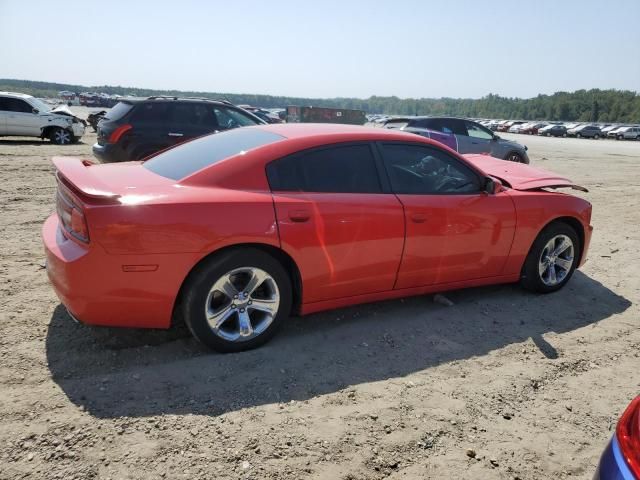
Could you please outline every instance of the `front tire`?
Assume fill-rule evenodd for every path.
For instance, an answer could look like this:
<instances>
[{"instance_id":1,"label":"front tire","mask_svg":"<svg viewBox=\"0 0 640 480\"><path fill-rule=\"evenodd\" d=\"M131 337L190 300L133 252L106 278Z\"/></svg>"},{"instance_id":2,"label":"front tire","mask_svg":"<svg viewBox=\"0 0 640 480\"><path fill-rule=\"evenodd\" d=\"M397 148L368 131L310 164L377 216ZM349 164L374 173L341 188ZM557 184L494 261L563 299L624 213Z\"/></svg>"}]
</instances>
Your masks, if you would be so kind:
<instances>
[{"instance_id":1,"label":"front tire","mask_svg":"<svg viewBox=\"0 0 640 480\"><path fill-rule=\"evenodd\" d=\"M244 351L262 345L272 337L290 313L292 302L292 290L291 281L285 269L276 259L260 250L252 248L244 248L226 252L208 259L191 274L185 286L182 305L185 322L196 339L210 348L223 353Z\"/></svg>"},{"instance_id":2,"label":"front tire","mask_svg":"<svg viewBox=\"0 0 640 480\"><path fill-rule=\"evenodd\" d=\"M517 152L511 152L511 153L507 155L506 160L517 163L524 163L524 160L522 156Z\"/></svg>"},{"instance_id":3,"label":"front tire","mask_svg":"<svg viewBox=\"0 0 640 480\"><path fill-rule=\"evenodd\" d=\"M525 261L522 272L521 284L526 289L540 293L550 293L561 289L569 280L577 267L581 250L580 240L574 228L562 222L557 222L549 225L542 230L534 242Z\"/></svg>"},{"instance_id":4,"label":"front tire","mask_svg":"<svg viewBox=\"0 0 640 480\"><path fill-rule=\"evenodd\" d=\"M73 140L73 136L71 132L67 130L60 127L56 127L51 130L49 137L51 142L57 145L66 145L71 144Z\"/></svg>"}]
</instances>

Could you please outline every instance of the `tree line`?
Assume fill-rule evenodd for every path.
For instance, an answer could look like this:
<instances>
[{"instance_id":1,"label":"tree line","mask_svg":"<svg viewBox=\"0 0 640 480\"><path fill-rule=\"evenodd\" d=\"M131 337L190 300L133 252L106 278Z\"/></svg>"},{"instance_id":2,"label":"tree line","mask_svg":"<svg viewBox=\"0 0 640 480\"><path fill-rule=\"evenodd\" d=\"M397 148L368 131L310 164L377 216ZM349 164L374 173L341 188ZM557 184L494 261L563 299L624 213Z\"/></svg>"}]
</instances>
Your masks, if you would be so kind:
<instances>
[{"instance_id":1,"label":"tree line","mask_svg":"<svg viewBox=\"0 0 640 480\"><path fill-rule=\"evenodd\" d=\"M435 98L421 98L417 99L373 96L367 99L351 98L307 98L249 94L239 94L133 88L117 86L87 86L12 79L0 79L0 91L17 91L39 97L57 97L59 91L88 92L99 92L113 95L148 96L156 95L204 97L214 99L225 99L235 104L246 104L267 108L285 107L289 105L305 105L363 110L368 113L378 113L400 115L447 115L480 118L496 118L529 120L640 123L640 96L637 92L621 90L579 90L572 92L557 92L551 95L539 95L533 98L511 98L493 94L477 99Z\"/></svg>"}]
</instances>

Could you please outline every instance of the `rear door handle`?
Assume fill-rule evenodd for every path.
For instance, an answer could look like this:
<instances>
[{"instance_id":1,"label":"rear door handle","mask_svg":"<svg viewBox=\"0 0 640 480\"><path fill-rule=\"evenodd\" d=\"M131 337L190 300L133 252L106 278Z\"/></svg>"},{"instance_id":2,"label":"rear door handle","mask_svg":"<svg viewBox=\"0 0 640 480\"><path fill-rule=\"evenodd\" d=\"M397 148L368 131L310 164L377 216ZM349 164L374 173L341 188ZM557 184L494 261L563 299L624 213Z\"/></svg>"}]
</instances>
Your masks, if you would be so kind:
<instances>
[{"instance_id":1,"label":"rear door handle","mask_svg":"<svg viewBox=\"0 0 640 480\"><path fill-rule=\"evenodd\" d=\"M167 136L174 137L182 137L185 135L181 133L177 133L171 132L167 134L169 135Z\"/></svg>"},{"instance_id":2,"label":"rear door handle","mask_svg":"<svg viewBox=\"0 0 640 480\"><path fill-rule=\"evenodd\" d=\"M424 223L426 220L426 215L419 213L415 213L411 214L411 220L415 223Z\"/></svg>"},{"instance_id":3,"label":"rear door handle","mask_svg":"<svg viewBox=\"0 0 640 480\"><path fill-rule=\"evenodd\" d=\"M308 221L310 217L310 213L308 211L304 210L293 210L289 211L289 219L293 221L293 222L297 222L300 223Z\"/></svg>"}]
</instances>

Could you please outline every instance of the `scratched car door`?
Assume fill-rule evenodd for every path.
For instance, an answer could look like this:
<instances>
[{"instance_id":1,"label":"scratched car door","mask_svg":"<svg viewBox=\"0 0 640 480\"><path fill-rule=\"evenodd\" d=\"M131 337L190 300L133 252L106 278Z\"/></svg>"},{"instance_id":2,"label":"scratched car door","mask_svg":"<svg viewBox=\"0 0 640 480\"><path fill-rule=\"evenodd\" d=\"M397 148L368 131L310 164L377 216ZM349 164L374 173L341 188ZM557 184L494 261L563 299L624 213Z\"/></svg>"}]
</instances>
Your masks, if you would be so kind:
<instances>
[{"instance_id":1,"label":"scratched car door","mask_svg":"<svg viewBox=\"0 0 640 480\"><path fill-rule=\"evenodd\" d=\"M283 248L292 255L300 271L304 286L303 301L307 303L392 290L401 258L404 239L404 216L402 206L396 196L389 192L383 193L379 172L371 146L367 143L348 143L306 151L273 162L267 166L267 173L273 194L279 233Z\"/></svg>"}]
</instances>

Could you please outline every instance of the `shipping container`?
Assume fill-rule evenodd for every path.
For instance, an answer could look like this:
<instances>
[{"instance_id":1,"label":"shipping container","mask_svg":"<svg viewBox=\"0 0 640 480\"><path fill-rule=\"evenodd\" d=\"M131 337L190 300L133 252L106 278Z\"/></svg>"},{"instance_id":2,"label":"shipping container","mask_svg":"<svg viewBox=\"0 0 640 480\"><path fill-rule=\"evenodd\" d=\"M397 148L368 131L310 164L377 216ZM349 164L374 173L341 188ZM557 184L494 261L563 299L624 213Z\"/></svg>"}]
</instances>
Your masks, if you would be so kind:
<instances>
[{"instance_id":1,"label":"shipping container","mask_svg":"<svg viewBox=\"0 0 640 480\"><path fill-rule=\"evenodd\" d=\"M364 125L366 121L365 112L360 110L330 108L322 107L310 107L288 106L286 109L286 121L289 123L332 123L347 124Z\"/></svg>"}]
</instances>

